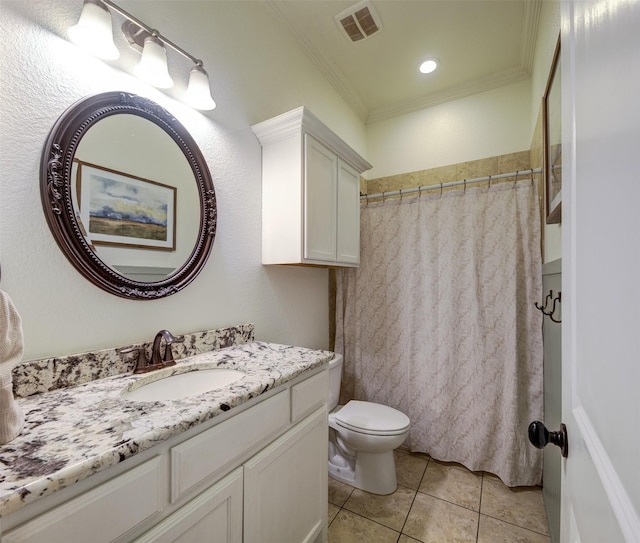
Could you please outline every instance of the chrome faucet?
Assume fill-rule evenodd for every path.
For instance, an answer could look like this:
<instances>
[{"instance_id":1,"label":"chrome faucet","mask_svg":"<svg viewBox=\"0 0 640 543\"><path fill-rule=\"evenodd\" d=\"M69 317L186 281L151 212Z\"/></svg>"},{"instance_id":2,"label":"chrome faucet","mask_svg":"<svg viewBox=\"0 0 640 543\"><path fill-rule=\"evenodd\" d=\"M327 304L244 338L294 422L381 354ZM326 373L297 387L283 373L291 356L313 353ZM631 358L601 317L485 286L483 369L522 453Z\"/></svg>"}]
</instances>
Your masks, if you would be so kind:
<instances>
[{"instance_id":1,"label":"chrome faucet","mask_svg":"<svg viewBox=\"0 0 640 543\"><path fill-rule=\"evenodd\" d=\"M173 357L171 345L174 343L180 343L185 341L184 336L176 337L166 330L161 330L156 335L154 339L152 348L151 359L147 360L144 347L141 346L122 349L118 352L125 354L134 352L138 352L138 358L133 373L136 374L149 372L158 369L175 365L176 363ZM162 339L166 340L164 354L161 355L161 347Z\"/></svg>"}]
</instances>

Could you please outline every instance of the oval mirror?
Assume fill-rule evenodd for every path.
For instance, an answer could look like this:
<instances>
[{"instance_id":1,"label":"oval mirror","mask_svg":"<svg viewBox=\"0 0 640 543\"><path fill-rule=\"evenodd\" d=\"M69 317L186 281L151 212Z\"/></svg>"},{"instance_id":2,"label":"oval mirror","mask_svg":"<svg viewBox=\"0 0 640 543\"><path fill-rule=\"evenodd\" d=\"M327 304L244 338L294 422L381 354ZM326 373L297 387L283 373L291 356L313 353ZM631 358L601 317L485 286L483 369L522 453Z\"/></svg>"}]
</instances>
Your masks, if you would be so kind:
<instances>
[{"instance_id":1,"label":"oval mirror","mask_svg":"<svg viewBox=\"0 0 640 543\"><path fill-rule=\"evenodd\" d=\"M176 293L192 281L201 270L210 254L216 231L217 211L214 187L204 157L190 134L170 113L151 100L123 92L109 92L83 99L64 112L52 129L43 152L40 177L42 202L49 227L64 254L82 275L101 288L113 294L130 299L155 299Z\"/></svg>"}]
</instances>

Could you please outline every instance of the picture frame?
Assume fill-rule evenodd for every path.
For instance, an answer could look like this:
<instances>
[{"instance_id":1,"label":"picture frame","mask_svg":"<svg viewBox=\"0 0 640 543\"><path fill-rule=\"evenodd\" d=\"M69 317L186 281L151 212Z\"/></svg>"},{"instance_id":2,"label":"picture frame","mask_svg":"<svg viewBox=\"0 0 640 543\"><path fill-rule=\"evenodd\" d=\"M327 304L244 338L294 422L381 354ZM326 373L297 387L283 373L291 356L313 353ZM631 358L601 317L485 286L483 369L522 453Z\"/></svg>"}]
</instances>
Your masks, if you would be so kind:
<instances>
[{"instance_id":1,"label":"picture frame","mask_svg":"<svg viewBox=\"0 0 640 543\"><path fill-rule=\"evenodd\" d=\"M175 187L144 178L86 162L74 160L76 184L76 218L90 245L98 245L167 251L174 251L176 247L176 209L177 191Z\"/></svg>"},{"instance_id":2,"label":"picture frame","mask_svg":"<svg viewBox=\"0 0 640 543\"><path fill-rule=\"evenodd\" d=\"M561 224L562 196L562 131L561 100L561 65L560 52L561 48L560 37L558 37L549 75L543 98L543 171L546 211L546 224Z\"/></svg>"}]
</instances>

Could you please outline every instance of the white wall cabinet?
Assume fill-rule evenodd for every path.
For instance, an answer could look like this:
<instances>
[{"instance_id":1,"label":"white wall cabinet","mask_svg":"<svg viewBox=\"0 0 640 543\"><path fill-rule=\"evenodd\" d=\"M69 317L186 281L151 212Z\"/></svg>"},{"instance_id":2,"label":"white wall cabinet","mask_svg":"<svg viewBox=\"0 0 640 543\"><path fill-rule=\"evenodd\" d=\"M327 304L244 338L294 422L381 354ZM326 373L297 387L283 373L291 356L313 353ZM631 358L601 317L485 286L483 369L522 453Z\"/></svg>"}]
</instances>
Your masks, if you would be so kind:
<instances>
[{"instance_id":1,"label":"white wall cabinet","mask_svg":"<svg viewBox=\"0 0 640 543\"><path fill-rule=\"evenodd\" d=\"M238 408L238 412L203 425L203 430L193 429L78 484L79 490L70 487L2 519L1 543L126 543L234 543L251 542L324 543L327 538L327 399L328 373L326 369L309 377L299 378Z\"/></svg>"},{"instance_id":2,"label":"white wall cabinet","mask_svg":"<svg viewBox=\"0 0 640 543\"><path fill-rule=\"evenodd\" d=\"M251 127L262 145L262 200L263 264L301 264L313 266L333 266L354 267L359 264L360 209L359 200L360 174L372 166L367 162L305 108L302 107Z\"/></svg>"}]
</instances>

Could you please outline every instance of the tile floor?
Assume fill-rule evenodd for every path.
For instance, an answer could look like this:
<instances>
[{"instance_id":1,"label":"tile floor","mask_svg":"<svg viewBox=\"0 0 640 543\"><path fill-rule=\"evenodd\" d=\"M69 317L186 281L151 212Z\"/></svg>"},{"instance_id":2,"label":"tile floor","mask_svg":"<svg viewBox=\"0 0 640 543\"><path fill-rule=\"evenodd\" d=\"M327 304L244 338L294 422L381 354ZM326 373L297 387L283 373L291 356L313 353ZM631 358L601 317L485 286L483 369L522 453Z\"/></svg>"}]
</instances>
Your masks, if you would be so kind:
<instances>
[{"instance_id":1,"label":"tile floor","mask_svg":"<svg viewBox=\"0 0 640 543\"><path fill-rule=\"evenodd\" d=\"M437 462L426 455L395 451L398 488L393 495L381 496L370 494L329 478L329 543L550 543L541 487L509 488L493 475L480 472L472 472L457 464Z\"/></svg>"}]
</instances>

